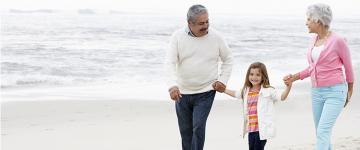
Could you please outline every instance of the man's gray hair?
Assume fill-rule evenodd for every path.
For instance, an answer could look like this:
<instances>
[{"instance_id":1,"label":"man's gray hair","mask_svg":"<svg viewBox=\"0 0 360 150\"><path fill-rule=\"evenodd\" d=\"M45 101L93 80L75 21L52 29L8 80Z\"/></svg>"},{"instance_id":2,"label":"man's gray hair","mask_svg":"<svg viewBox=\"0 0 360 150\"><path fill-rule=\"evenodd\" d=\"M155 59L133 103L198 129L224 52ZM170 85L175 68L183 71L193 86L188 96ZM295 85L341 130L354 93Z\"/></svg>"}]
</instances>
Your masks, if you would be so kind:
<instances>
[{"instance_id":1,"label":"man's gray hair","mask_svg":"<svg viewBox=\"0 0 360 150\"><path fill-rule=\"evenodd\" d=\"M312 21L316 22L319 21L327 28L329 28L332 20L332 12L330 6L325 4L319 3L318 4L310 5L307 10L306 14L308 18Z\"/></svg>"},{"instance_id":2,"label":"man's gray hair","mask_svg":"<svg viewBox=\"0 0 360 150\"><path fill-rule=\"evenodd\" d=\"M190 7L187 14L187 21L190 22L195 23L196 21L196 17L203 14L207 13L207 9L202 5L194 5Z\"/></svg>"}]
</instances>

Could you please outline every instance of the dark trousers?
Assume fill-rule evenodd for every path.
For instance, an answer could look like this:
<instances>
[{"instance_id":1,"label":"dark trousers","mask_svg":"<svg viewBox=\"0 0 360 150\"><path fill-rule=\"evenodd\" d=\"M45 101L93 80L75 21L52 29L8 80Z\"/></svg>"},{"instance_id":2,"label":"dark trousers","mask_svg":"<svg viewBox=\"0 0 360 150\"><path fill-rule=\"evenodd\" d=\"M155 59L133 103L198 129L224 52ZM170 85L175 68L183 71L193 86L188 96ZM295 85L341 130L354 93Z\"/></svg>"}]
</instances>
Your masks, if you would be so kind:
<instances>
[{"instance_id":1,"label":"dark trousers","mask_svg":"<svg viewBox=\"0 0 360 150\"><path fill-rule=\"evenodd\" d=\"M267 141L265 140L260 140L259 132L249 132L248 136L249 150L264 150L265 145Z\"/></svg>"},{"instance_id":2,"label":"dark trousers","mask_svg":"<svg viewBox=\"0 0 360 150\"><path fill-rule=\"evenodd\" d=\"M216 91L212 90L212 91L196 94L183 94L180 100L176 104L176 111L178 119L178 123L181 136L182 140L182 150L203 150L205 139L205 130L207 118L210 112L214 99Z\"/></svg>"}]
</instances>

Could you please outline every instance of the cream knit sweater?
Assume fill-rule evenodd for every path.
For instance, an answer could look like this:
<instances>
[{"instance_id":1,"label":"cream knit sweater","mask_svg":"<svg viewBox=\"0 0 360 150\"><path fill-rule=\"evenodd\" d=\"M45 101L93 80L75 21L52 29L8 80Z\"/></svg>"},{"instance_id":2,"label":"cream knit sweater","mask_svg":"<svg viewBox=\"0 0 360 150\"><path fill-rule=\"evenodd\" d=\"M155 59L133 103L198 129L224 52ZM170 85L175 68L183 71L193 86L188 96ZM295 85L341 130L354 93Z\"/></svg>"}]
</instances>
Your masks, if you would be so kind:
<instances>
[{"instance_id":1,"label":"cream knit sweater","mask_svg":"<svg viewBox=\"0 0 360 150\"><path fill-rule=\"evenodd\" d=\"M213 89L212 85L216 80L226 84L230 76L232 69L233 60L231 51L222 37L213 29L209 28L209 31L207 35L200 37L193 37L187 34L186 27L174 32L170 40L170 47L167 52L166 65L168 76L168 87L178 86L182 94L193 94L205 92Z\"/></svg>"}]
</instances>

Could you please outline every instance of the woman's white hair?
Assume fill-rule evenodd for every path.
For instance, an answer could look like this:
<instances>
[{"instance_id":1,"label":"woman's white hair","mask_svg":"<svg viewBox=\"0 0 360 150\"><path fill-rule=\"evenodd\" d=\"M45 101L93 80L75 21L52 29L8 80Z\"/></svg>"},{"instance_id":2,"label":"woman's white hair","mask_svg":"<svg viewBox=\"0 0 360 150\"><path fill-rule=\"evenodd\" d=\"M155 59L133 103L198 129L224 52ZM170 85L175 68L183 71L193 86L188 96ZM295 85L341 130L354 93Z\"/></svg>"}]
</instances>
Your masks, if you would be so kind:
<instances>
[{"instance_id":1,"label":"woman's white hair","mask_svg":"<svg viewBox=\"0 0 360 150\"><path fill-rule=\"evenodd\" d=\"M329 29L330 25L330 24L332 20L332 12L330 6L325 4L319 3L318 4L314 4L309 6L308 7L306 14L309 19L314 22L316 22L320 21L322 25Z\"/></svg>"}]
</instances>

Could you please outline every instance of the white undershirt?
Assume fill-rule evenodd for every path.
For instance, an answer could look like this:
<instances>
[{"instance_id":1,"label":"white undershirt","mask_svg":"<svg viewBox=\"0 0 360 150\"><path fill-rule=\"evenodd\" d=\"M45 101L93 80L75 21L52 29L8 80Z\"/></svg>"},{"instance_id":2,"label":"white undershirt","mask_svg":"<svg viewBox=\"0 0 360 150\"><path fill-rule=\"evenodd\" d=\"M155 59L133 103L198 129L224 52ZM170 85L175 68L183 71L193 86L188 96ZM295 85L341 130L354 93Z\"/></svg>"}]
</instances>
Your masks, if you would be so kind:
<instances>
[{"instance_id":1,"label":"white undershirt","mask_svg":"<svg viewBox=\"0 0 360 150\"><path fill-rule=\"evenodd\" d=\"M314 46L313 50L312 51L312 59L314 62L317 61L318 57L319 59L320 54L323 50L324 49L324 45L320 45L322 46Z\"/></svg>"}]
</instances>

